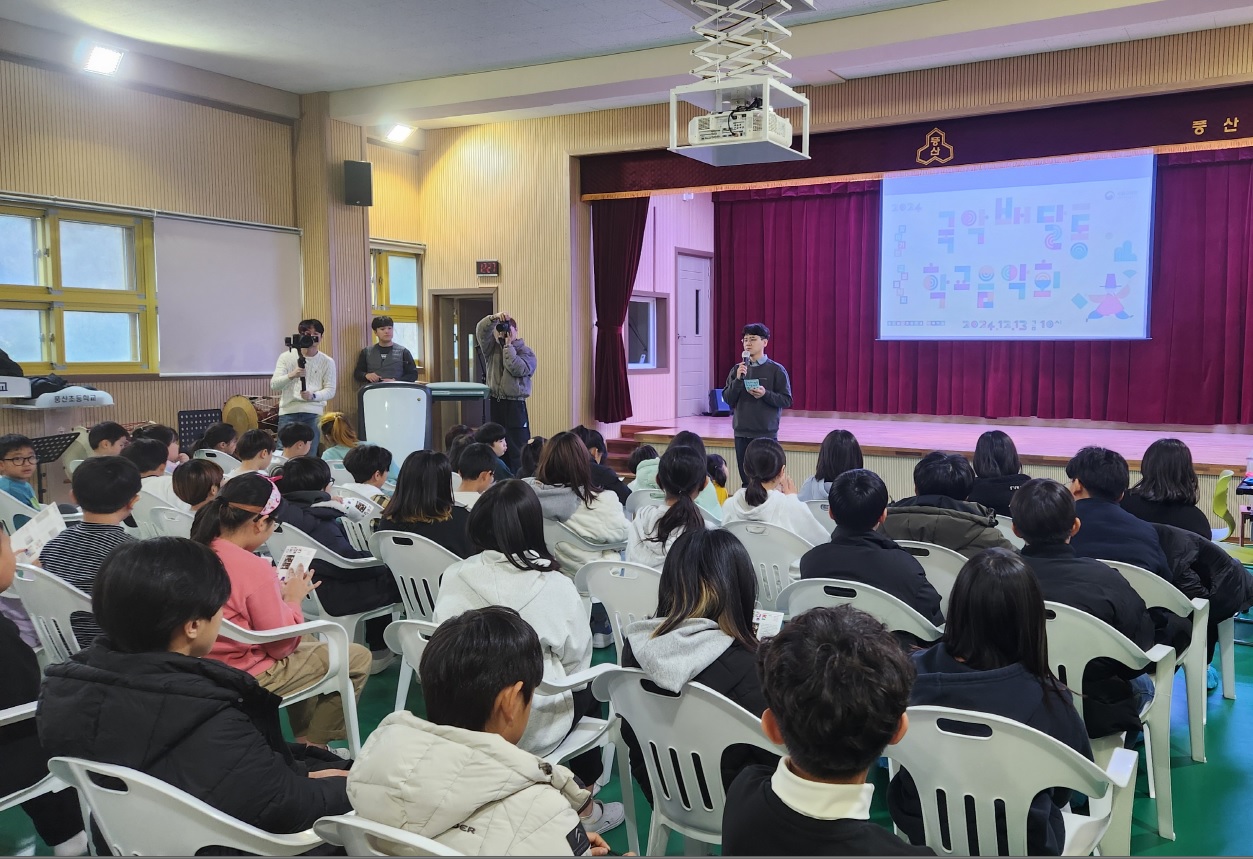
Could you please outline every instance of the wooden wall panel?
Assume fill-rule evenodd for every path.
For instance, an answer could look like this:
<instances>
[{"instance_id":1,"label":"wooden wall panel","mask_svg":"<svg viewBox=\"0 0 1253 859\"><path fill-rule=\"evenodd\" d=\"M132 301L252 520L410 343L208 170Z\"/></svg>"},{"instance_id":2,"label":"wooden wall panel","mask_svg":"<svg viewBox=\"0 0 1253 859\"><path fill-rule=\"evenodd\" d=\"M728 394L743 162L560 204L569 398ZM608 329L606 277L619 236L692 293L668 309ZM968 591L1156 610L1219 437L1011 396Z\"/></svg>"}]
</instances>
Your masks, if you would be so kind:
<instances>
[{"instance_id":1,"label":"wooden wall panel","mask_svg":"<svg viewBox=\"0 0 1253 859\"><path fill-rule=\"evenodd\" d=\"M426 153L402 151L370 142L367 147L367 159L373 164L374 192L373 206L369 210L369 236L373 239L418 243L424 243L422 228L415 215L419 207L421 175L420 164Z\"/></svg>"}]
</instances>

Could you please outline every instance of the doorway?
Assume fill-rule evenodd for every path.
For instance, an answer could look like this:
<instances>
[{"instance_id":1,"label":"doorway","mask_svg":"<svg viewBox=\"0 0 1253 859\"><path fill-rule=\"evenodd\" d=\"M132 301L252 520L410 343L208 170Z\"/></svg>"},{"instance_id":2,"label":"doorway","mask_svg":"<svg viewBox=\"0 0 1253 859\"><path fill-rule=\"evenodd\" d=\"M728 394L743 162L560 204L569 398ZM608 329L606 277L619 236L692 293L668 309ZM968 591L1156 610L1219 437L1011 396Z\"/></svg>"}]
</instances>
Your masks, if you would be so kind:
<instances>
[{"instance_id":1,"label":"doorway","mask_svg":"<svg viewBox=\"0 0 1253 859\"><path fill-rule=\"evenodd\" d=\"M676 255L676 411L676 418L699 415L707 411L711 372L710 302L711 258L706 255L679 251Z\"/></svg>"},{"instance_id":2,"label":"doorway","mask_svg":"<svg viewBox=\"0 0 1253 859\"><path fill-rule=\"evenodd\" d=\"M487 293L481 290L472 292L436 293L432 295L434 308L432 353L434 366L429 378L434 381L453 381L486 383L484 363L480 358L474 330L479 321L495 312L495 292ZM444 432L458 422L477 427L488 421L488 401L437 402L432 415L433 431L432 448L442 447Z\"/></svg>"}]
</instances>

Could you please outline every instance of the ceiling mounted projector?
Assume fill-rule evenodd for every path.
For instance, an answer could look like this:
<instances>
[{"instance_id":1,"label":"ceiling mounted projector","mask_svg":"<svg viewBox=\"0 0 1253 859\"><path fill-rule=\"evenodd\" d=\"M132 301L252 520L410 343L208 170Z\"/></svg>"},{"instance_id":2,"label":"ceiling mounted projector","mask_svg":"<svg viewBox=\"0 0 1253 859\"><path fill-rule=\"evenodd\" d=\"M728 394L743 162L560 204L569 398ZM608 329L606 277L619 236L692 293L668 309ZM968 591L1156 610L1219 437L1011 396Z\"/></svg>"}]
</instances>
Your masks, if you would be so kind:
<instances>
[{"instance_id":1,"label":"ceiling mounted projector","mask_svg":"<svg viewBox=\"0 0 1253 859\"><path fill-rule=\"evenodd\" d=\"M792 58L776 42L792 34L776 19L798 7L814 10L814 0L688 0L690 6L705 16L692 28L705 42L691 52L701 63L691 71L701 81L673 88L670 93L670 151L716 166L777 162L808 159L810 112L808 99L779 80L792 77L779 63ZM705 112L687 122L687 144L679 145L679 101L690 103ZM793 150L793 120L775 111L788 108L801 108L801 148Z\"/></svg>"}]
</instances>

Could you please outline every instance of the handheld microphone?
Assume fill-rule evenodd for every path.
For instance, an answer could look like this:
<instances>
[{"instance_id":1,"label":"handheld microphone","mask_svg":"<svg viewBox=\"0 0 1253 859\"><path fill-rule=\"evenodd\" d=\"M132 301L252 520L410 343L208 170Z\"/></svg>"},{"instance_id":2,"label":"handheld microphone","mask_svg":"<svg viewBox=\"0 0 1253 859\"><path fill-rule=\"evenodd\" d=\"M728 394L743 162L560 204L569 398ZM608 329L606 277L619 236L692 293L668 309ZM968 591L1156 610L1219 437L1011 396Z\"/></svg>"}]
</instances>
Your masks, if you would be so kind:
<instances>
[{"instance_id":1,"label":"handheld microphone","mask_svg":"<svg viewBox=\"0 0 1253 859\"><path fill-rule=\"evenodd\" d=\"M745 349L742 353L742 363L747 365L749 361L751 356L749 350Z\"/></svg>"}]
</instances>

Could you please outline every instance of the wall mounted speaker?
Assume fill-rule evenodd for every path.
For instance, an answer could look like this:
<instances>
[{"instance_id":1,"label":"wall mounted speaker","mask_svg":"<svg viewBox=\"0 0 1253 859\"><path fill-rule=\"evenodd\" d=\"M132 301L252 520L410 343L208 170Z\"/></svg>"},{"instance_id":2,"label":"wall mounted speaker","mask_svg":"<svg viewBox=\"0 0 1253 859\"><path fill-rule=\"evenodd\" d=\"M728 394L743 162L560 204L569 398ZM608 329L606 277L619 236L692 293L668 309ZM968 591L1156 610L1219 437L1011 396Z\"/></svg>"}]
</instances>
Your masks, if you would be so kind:
<instances>
[{"instance_id":1,"label":"wall mounted speaker","mask_svg":"<svg viewBox=\"0 0 1253 859\"><path fill-rule=\"evenodd\" d=\"M359 161L345 160L344 165L344 183L345 201L346 205L372 207L372 164L367 161Z\"/></svg>"}]
</instances>

